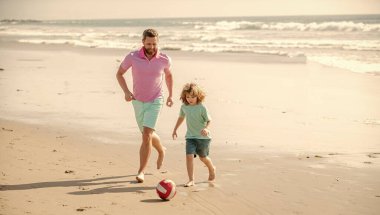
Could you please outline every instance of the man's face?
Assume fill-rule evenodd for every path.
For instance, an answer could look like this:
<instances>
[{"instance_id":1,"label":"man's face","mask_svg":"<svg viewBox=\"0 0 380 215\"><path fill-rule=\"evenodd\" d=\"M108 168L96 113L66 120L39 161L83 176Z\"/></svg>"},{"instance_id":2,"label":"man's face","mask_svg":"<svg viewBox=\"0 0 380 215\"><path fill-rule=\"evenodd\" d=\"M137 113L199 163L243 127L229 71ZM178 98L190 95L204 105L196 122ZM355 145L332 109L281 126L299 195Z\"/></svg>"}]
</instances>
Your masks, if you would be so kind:
<instances>
[{"instance_id":1,"label":"man's face","mask_svg":"<svg viewBox=\"0 0 380 215\"><path fill-rule=\"evenodd\" d=\"M148 55L154 55L156 53L158 45L158 38L156 37L146 37L145 40L141 41L143 42L143 44L145 51Z\"/></svg>"}]
</instances>

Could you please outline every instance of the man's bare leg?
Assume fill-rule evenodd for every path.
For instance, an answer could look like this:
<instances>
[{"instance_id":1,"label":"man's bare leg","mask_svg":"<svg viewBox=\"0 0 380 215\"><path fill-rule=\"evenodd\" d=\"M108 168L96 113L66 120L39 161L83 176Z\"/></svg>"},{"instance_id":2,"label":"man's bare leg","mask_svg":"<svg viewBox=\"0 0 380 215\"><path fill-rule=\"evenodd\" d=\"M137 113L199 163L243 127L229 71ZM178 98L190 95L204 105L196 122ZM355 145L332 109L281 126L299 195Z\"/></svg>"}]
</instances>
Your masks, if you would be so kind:
<instances>
[{"instance_id":1,"label":"man's bare leg","mask_svg":"<svg viewBox=\"0 0 380 215\"><path fill-rule=\"evenodd\" d=\"M142 143L140 149L140 166L138 172L138 174L136 178L138 182L142 183L144 180L144 171L148 163L151 152L152 140L153 132L154 130L150 128L146 127L143 128L142 139Z\"/></svg>"},{"instance_id":2,"label":"man's bare leg","mask_svg":"<svg viewBox=\"0 0 380 215\"><path fill-rule=\"evenodd\" d=\"M162 146L161 142L160 141L160 137L156 134L158 133L153 132L152 137L152 143L153 147L157 150L158 154L157 163L157 169L160 169L163 163L165 155L165 152L166 148Z\"/></svg>"}]
</instances>

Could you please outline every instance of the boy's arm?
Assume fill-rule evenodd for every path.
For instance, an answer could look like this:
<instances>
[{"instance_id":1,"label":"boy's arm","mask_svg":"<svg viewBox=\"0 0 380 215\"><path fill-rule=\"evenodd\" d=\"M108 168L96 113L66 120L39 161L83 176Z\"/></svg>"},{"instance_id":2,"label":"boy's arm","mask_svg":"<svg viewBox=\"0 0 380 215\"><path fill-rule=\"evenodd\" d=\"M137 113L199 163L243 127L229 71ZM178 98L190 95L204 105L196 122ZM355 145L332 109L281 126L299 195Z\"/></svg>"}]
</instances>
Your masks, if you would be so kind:
<instances>
[{"instance_id":1,"label":"boy's arm","mask_svg":"<svg viewBox=\"0 0 380 215\"><path fill-rule=\"evenodd\" d=\"M129 102L130 101L134 99L135 99L133 95L128 88L127 84L123 76L124 74L127 70L123 69L122 66L120 66L116 74L116 77L120 86L125 94L125 100Z\"/></svg>"},{"instance_id":2,"label":"boy's arm","mask_svg":"<svg viewBox=\"0 0 380 215\"><path fill-rule=\"evenodd\" d=\"M208 128L211 122L211 120L207 121L205 128L205 129L209 129Z\"/></svg>"},{"instance_id":3,"label":"boy's arm","mask_svg":"<svg viewBox=\"0 0 380 215\"><path fill-rule=\"evenodd\" d=\"M177 121L172 134L172 138L175 139L177 138L177 130L179 127L183 122L185 118L185 117L180 116Z\"/></svg>"},{"instance_id":4,"label":"boy's arm","mask_svg":"<svg viewBox=\"0 0 380 215\"><path fill-rule=\"evenodd\" d=\"M211 122L210 120L208 121L207 121L206 125L201 131L201 135L204 136L208 136L208 135L210 132L208 128Z\"/></svg>"}]
</instances>

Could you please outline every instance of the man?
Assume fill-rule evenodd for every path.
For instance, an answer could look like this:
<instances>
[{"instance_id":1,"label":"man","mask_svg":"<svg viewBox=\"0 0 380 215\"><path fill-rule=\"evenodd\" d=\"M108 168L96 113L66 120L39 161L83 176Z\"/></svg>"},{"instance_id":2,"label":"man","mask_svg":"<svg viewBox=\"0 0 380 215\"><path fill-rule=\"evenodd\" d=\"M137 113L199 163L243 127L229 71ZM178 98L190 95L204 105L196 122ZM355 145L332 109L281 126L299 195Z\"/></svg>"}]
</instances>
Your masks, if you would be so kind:
<instances>
[{"instance_id":1,"label":"man","mask_svg":"<svg viewBox=\"0 0 380 215\"><path fill-rule=\"evenodd\" d=\"M143 32L143 36L142 40L143 46L140 50L134 51L128 54L120 65L116 75L118 82L125 94L125 100L128 102L132 101L135 113L136 120L142 135L142 143L140 147L140 165L136 179L141 184L144 180L144 172L150 156L152 146L157 150L158 154L157 165L157 169L160 169L164 160L165 152L159 137L155 132L155 126L158 119L158 116L163 104L163 91L162 93L163 78L164 76L169 94L166 101L166 105L170 107L173 105L172 96L173 81L170 68L171 64L170 58L158 50L158 44L159 40L157 31L153 29L148 29ZM129 89L123 76L129 68L132 68L133 88L133 94Z\"/></svg>"}]
</instances>

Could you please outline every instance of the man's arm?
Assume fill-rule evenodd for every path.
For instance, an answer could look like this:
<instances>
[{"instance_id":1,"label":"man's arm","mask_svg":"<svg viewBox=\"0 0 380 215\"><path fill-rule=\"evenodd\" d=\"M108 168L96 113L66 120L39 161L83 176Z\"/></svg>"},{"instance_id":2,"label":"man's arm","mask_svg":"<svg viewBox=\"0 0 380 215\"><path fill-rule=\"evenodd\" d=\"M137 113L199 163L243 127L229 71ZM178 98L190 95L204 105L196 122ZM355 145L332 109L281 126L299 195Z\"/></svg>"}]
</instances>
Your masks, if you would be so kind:
<instances>
[{"instance_id":1,"label":"man's arm","mask_svg":"<svg viewBox=\"0 0 380 215\"><path fill-rule=\"evenodd\" d=\"M124 74L127 70L124 69L120 66L116 74L116 77L120 86L125 94L125 100L129 102L130 101L134 99L134 97L132 93L130 91L125 80L124 76L123 76Z\"/></svg>"},{"instance_id":2,"label":"man's arm","mask_svg":"<svg viewBox=\"0 0 380 215\"><path fill-rule=\"evenodd\" d=\"M170 70L171 69L166 69L165 72L165 79L168 90L169 95L168 96L167 100L166 105L170 107L173 105L172 95L173 85L173 79L172 74Z\"/></svg>"}]
</instances>

